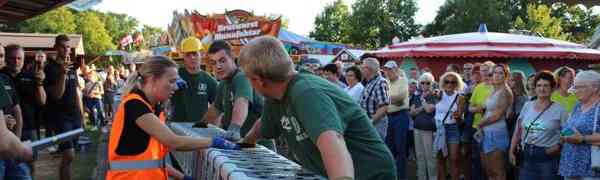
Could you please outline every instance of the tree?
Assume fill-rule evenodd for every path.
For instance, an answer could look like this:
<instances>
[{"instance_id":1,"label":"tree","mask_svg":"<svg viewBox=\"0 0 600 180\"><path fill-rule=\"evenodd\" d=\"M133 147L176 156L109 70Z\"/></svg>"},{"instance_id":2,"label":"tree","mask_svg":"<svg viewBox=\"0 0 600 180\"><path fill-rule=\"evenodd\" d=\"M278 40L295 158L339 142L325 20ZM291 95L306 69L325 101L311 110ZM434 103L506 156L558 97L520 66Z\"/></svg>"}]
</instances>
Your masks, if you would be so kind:
<instances>
[{"instance_id":1,"label":"tree","mask_svg":"<svg viewBox=\"0 0 600 180\"><path fill-rule=\"evenodd\" d=\"M401 40L407 40L417 35L420 26L415 24L414 17L415 14L418 9L414 0L357 0L352 6L353 11L348 22L349 24L349 41L359 47L368 48L376 48L391 44L392 39L396 36Z\"/></svg>"},{"instance_id":2,"label":"tree","mask_svg":"<svg viewBox=\"0 0 600 180\"><path fill-rule=\"evenodd\" d=\"M103 13L99 16L105 24L105 28L109 34L112 42L117 43L124 37L128 35L132 35L136 31L139 26L139 21L132 17L125 14L121 14L110 12L106 12L108 13Z\"/></svg>"},{"instance_id":3,"label":"tree","mask_svg":"<svg viewBox=\"0 0 600 180\"><path fill-rule=\"evenodd\" d=\"M18 32L41 33L74 33L76 29L75 18L76 20L76 15L70 10L65 7L61 7L54 10L28 20L22 22L17 24L16 28Z\"/></svg>"},{"instance_id":4,"label":"tree","mask_svg":"<svg viewBox=\"0 0 600 180\"><path fill-rule=\"evenodd\" d=\"M349 7L341 0L337 0L331 4L327 5L321 13L315 19L315 29L311 32L310 32L309 36L319 41L336 42L341 43L348 42L348 26L347 21L350 16Z\"/></svg>"},{"instance_id":5,"label":"tree","mask_svg":"<svg viewBox=\"0 0 600 180\"><path fill-rule=\"evenodd\" d=\"M144 38L143 47L148 48L154 47L158 46L160 40L160 36L165 32L160 28L154 27L147 25L143 25L143 27L141 31L142 35Z\"/></svg>"},{"instance_id":6,"label":"tree","mask_svg":"<svg viewBox=\"0 0 600 180\"><path fill-rule=\"evenodd\" d=\"M527 10L527 19L523 20L521 17L517 17L514 24L515 28L520 29L524 29L528 30L532 32L538 33L545 37L556 39L566 40L568 35L563 32L562 24L562 20L556 17L551 16L552 12L551 8L546 5L536 5L530 4Z\"/></svg>"},{"instance_id":7,"label":"tree","mask_svg":"<svg viewBox=\"0 0 600 180\"><path fill-rule=\"evenodd\" d=\"M600 16L592 11L592 9L577 5L569 6L563 3L556 3L552 5L552 16L559 18L562 22L561 26L565 34L567 34L567 40L578 43L582 43L584 44L588 42L595 31L596 26L600 23Z\"/></svg>"},{"instance_id":8,"label":"tree","mask_svg":"<svg viewBox=\"0 0 600 180\"><path fill-rule=\"evenodd\" d=\"M89 11L84 12L80 13L76 23L77 25L77 32L83 35L84 48L87 54L94 56L103 54L105 51L110 50L115 48L115 46L111 40L111 38L108 34L107 30L105 28L105 24L101 20L96 14L95 12Z\"/></svg>"},{"instance_id":9,"label":"tree","mask_svg":"<svg viewBox=\"0 0 600 180\"><path fill-rule=\"evenodd\" d=\"M489 31L496 32L507 32L511 25L513 18L511 15L512 11L506 3L511 1L495 0L477 0L476 2L473 0L447 0L444 5L441 6L433 22L427 25L425 29L426 36L427 35L453 34L458 33L472 32L476 31L479 24L484 23L487 25ZM516 15L518 11L519 10L515 10Z\"/></svg>"}]
</instances>

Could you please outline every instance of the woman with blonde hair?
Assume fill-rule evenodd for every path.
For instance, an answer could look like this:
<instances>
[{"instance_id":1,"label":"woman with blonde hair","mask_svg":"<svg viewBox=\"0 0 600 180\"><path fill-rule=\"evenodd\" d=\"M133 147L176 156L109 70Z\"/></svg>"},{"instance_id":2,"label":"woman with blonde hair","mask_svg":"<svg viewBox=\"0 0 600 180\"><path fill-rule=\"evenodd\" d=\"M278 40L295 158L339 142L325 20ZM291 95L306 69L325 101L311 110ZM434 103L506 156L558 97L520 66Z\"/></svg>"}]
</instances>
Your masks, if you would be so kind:
<instances>
[{"instance_id":1,"label":"woman with blonde hair","mask_svg":"<svg viewBox=\"0 0 600 180\"><path fill-rule=\"evenodd\" d=\"M434 152L436 152L438 161L437 165L438 179L445 179L446 175L446 161L450 160L450 172L452 180L458 180L460 177L461 168L460 159L460 149L461 133L459 127L463 120L464 105L464 96L461 94L464 89L464 84L460 75L455 72L446 72L440 79L440 87L442 88L440 94L440 101L435 106L435 111L436 133L434 141Z\"/></svg>"},{"instance_id":2,"label":"woman with blonde hair","mask_svg":"<svg viewBox=\"0 0 600 180\"><path fill-rule=\"evenodd\" d=\"M168 58L163 56L148 57L140 68L129 76L122 93L124 97L115 115L110 133L108 151L108 158L109 168L105 179L112 180L126 180L156 179L167 180L169 175L179 179L185 178L182 174L164 162L168 151L172 149L189 151L212 147L227 149L239 149L239 146L219 137L209 138L188 137L176 135L165 124L165 114L161 105L170 98L176 89L177 69L176 64Z\"/></svg>"}]
</instances>

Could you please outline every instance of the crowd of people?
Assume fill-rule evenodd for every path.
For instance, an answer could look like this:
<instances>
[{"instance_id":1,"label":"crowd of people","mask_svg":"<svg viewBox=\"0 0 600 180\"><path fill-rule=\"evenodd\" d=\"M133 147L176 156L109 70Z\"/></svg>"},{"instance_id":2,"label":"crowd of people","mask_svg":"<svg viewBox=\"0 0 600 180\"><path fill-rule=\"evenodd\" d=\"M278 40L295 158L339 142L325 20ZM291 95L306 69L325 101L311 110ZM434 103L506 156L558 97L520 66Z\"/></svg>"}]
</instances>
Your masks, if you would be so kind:
<instances>
[{"instance_id":1,"label":"crowd of people","mask_svg":"<svg viewBox=\"0 0 600 180\"><path fill-rule=\"evenodd\" d=\"M170 150L188 151L206 148L240 149L242 145L260 144L277 152L275 140L284 140L292 159L312 171L332 179L407 179L407 163L412 159L416 162L418 179L526 179L600 179L600 173L592 167L592 146L600 145L598 113L600 105L600 73L589 70L576 71L568 67L561 67L553 72L542 70L528 76L520 71L511 71L507 65L488 61L480 63L450 64L438 78L428 69L410 68L407 74L394 60L384 61L373 58L364 58L357 64L350 65L337 62L322 66L318 60L308 59L295 66L280 41L271 37L256 37L242 48L239 57L235 57L227 41L215 41L207 48L194 36L183 40L180 46L183 54L182 66L167 57L159 56L148 57L138 69L134 64L97 68L93 65L86 65L81 58L71 61L68 36L56 36L55 56L47 58L44 52L37 52L32 60L25 58L23 47L12 44L0 49L0 80L3 86L0 90L0 132L1 144L0 179L31 179L34 152L24 141L35 141L41 136L40 129L45 129L45 137L83 127L86 116L92 130L109 131L107 179L166 179L170 176L176 179L192 179L179 170L163 163ZM192 122L198 128L217 127L225 130L223 136L211 138L177 136L166 126L166 122ZM60 179L70 179L70 168L78 142L60 143L56 151L63 154L59 169ZM201 60L205 55L214 66L213 74L201 69Z\"/></svg>"},{"instance_id":2,"label":"crowd of people","mask_svg":"<svg viewBox=\"0 0 600 180\"><path fill-rule=\"evenodd\" d=\"M437 82L433 74L425 69L421 74L417 68L411 68L408 75L393 61L386 62L381 72L376 59L366 58L358 65L339 70L337 79L331 76L335 64L329 64L323 67L315 66L310 63L305 64L305 68L339 86L360 103L369 116L395 158L399 179L406 179L406 158L415 153L417 165L417 178L422 179L445 179L448 174L451 179L560 179L600 179L600 172L591 169L591 146L599 144L598 130L593 127L600 125L595 109L600 108L600 74L594 71L583 70L578 73L572 68L562 67L553 72L541 70L527 77L522 71L510 71L508 66L487 61L483 63L465 63L461 71L460 65L450 64ZM398 105L401 112L406 110L411 115L397 115ZM348 86L338 85L343 81L348 82ZM362 71L357 70L360 65Z\"/></svg>"}]
</instances>

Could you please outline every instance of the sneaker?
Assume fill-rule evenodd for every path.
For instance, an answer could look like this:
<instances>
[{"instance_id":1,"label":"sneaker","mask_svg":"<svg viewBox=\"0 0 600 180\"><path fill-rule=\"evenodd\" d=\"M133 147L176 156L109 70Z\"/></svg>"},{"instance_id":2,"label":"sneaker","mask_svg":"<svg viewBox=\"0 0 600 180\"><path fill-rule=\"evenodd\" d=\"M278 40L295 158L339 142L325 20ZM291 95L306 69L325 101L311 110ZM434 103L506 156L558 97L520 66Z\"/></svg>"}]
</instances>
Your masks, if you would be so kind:
<instances>
[{"instance_id":1,"label":"sneaker","mask_svg":"<svg viewBox=\"0 0 600 180\"><path fill-rule=\"evenodd\" d=\"M98 128L94 126L94 127L91 128L90 131L97 131L98 129Z\"/></svg>"}]
</instances>

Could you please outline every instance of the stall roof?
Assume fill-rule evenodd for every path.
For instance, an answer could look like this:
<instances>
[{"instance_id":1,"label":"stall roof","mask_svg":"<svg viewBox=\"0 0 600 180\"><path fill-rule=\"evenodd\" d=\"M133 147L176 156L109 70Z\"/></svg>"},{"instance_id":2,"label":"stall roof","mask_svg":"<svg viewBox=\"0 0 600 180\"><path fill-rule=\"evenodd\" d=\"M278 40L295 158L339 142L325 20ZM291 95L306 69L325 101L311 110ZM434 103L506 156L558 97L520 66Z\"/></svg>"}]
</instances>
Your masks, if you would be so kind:
<instances>
[{"instance_id":1,"label":"stall roof","mask_svg":"<svg viewBox=\"0 0 600 180\"><path fill-rule=\"evenodd\" d=\"M51 10L59 7L68 3L72 2L74 0L0 0L0 24L10 24L22 21L44 13Z\"/></svg>"},{"instance_id":2,"label":"stall roof","mask_svg":"<svg viewBox=\"0 0 600 180\"><path fill-rule=\"evenodd\" d=\"M353 57L352 58L356 60L360 60L361 58L367 51L358 49L344 49L338 53L336 54L334 59L341 55L341 54L346 53Z\"/></svg>"},{"instance_id":3,"label":"stall roof","mask_svg":"<svg viewBox=\"0 0 600 180\"><path fill-rule=\"evenodd\" d=\"M443 58L532 58L555 59L581 59L600 60L600 51L587 48L582 45L564 41L541 37L489 32L474 32L470 33L466 33L432 37L395 44L385 48L368 53L378 57L389 58L401 58L405 57L428 58L442 57Z\"/></svg>"},{"instance_id":4,"label":"stall roof","mask_svg":"<svg viewBox=\"0 0 600 180\"><path fill-rule=\"evenodd\" d=\"M59 34L49 34L27 33L8 33L0 32L0 41L3 45L14 44L18 44L25 48L52 48L54 45L55 38ZM79 55L84 55L84 48L83 43L82 36L77 34L71 34L67 36L70 38L69 42L71 47L75 49L75 53Z\"/></svg>"}]
</instances>

